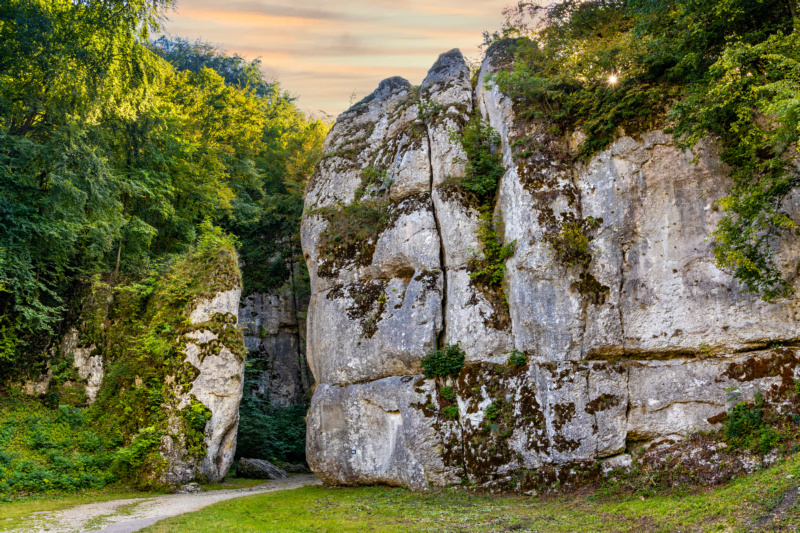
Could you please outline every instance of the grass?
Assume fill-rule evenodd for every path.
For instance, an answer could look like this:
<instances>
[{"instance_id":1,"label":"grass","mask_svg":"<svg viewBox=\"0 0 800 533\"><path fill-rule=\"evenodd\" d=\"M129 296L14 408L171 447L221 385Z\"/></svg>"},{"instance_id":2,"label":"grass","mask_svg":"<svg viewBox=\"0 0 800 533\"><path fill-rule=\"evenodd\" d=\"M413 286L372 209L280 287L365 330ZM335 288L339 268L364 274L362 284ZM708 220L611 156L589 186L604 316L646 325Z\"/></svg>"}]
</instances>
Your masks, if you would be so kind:
<instances>
[{"instance_id":1,"label":"grass","mask_svg":"<svg viewBox=\"0 0 800 533\"><path fill-rule=\"evenodd\" d=\"M640 494L614 494L607 491L590 491L555 497L529 497L481 495L450 489L415 494L403 489L380 487L331 488L313 487L250 496L215 504L197 512L168 519L144 530L148 533L237 531L242 532L328 532L369 531L402 532L416 531L455 532L519 531L560 532L635 532L714 531L727 532L748 531L752 524L770 513L790 490L796 490L800 479L800 457L795 456L777 467L738 479L722 487L698 491L674 490L647 497ZM800 527L800 508L795 504L775 519L779 531L793 531Z\"/></svg>"}]
</instances>

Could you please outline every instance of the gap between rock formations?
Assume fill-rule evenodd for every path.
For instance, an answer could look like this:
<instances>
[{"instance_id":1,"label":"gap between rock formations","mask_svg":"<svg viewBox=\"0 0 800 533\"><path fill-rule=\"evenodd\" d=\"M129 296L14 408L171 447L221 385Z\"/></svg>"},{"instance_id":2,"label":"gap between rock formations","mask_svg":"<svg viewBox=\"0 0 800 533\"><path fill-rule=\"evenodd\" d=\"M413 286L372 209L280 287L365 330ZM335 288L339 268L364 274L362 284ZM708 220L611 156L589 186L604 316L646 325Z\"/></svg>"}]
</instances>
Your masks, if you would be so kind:
<instances>
[{"instance_id":1,"label":"gap between rock formations","mask_svg":"<svg viewBox=\"0 0 800 533\"><path fill-rule=\"evenodd\" d=\"M426 141L428 146L429 178L429 188L430 200L440 248L439 258L440 262L440 269L442 273L442 297L441 301L442 315L442 327L437 337L436 347L440 349L444 347L444 341L446 337L446 323L447 295L447 277L446 254L442 232L435 201L433 197L434 191L434 180L432 150L432 146L429 127L427 123L425 125Z\"/></svg>"}]
</instances>

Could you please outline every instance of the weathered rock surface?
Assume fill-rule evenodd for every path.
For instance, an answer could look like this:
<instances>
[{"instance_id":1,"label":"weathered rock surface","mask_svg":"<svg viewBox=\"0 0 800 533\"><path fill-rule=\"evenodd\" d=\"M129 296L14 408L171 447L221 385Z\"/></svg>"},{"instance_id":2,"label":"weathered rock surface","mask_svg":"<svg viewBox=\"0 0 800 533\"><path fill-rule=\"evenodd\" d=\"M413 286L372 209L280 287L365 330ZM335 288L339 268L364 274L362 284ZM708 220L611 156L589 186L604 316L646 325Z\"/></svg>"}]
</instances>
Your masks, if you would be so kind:
<instances>
[{"instance_id":1,"label":"weathered rock surface","mask_svg":"<svg viewBox=\"0 0 800 533\"><path fill-rule=\"evenodd\" d=\"M302 307L302 302L297 302L294 296L287 291L277 291L269 293L254 293L244 298L238 312L240 326L242 330L250 364L260 370L253 393L269 401L270 405L286 406L307 401L313 381L305 356L305 323L298 318L298 307Z\"/></svg>"},{"instance_id":2,"label":"weathered rock surface","mask_svg":"<svg viewBox=\"0 0 800 533\"><path fill-rule=\"evenodd\" d=\"M244 358L241 350L232 344L242 342L238 328L232 339L222 340L213 321L223 320L236 328L241 290L237 288L217 293L213 298L198 302L189 316L191 324L202 326L184 335L187 340L185 347L186 361L198 370L198 374L185 393L181 387L176 387L176 404L170 407L170 428L174 430L181 427L178 421L179 412L189 407L193 398L203 404L211 413L204 430L205 453L201 462L197 463L194 457L187 455L184 437L178 430L162 437L160 451L167 464L160 482L171 485L181 485L195 478L198 474L211 482L219 482L225 477L234 459L239 418L239 406L242 397L244 369ZM219 344L218 350L209 351L207 347Z\"/></svg>"},{"instance_id":3,"label":"weathered rock surface","mask_svg":"<svg viewBox=\"0 0 800 533\"><path fill-rule=\"evenodd\" d=\"M379 483L404 486L422 491L431 482L440 486L457 480L455 469L448 467L439 452L443 443L437 428L437 419L426 414L426 403L435 389L419 375L387 378L360 385L341 386L333 384L320 384L314 392L308 421L307 456L310 468L325 482L333 484L348 483Z\"/></svg>"},{"instance_id":4,"label":"weathered rock surface","mask_svg":"<svg viewBox=\"0 0 800 533\"><path fill-rule=\"evenodd\" d=\"M742 400L751 402L757 389L779 406L800 373L799 299L792 298L769 304L742 290L729 274L717 269L707 238L721 215L713 205L731 183L713 142L705 141L698 158L677 148L669 136L658 130L622 138L584 164L566 164L558 154L575 148L555 142L538 124L519 121L512 101L491 82L490 74L498 68L498 50L489 52L475 89L459 51L444 53L418 89L397 78L384 81L374 94L341 115L326 141L327 155L309 186L301 237L312 281L308 323L308 359L317 382L308 419L307 453L310 466L321 479L333 484L383 483L421 489L466 480L486 486L516 486L521 472L537 472L543 482L567 481L580 471L603 462L605 470L629 465L631 446L682 439L694 430L718 427L731 387L738 387ZM508 260L504 283L507 309L499 292L475 286L469 274L469 261L480 254L478 211L450 184L463 173L464 153L454 140L475 108L500 133L505 173L499 185L493 214L502 223L504 242L516 241L514 256ZM323 210L386 198L386 210L401 212L376 238L344 253L326 248L325 235L330 223ZM454 401L441 396L442 383L420 377L420 359L445 343L460 343L468 363L457 379L448 381L456 393ZM591 261L583 267L560 261L551 238L570 223L587 224ZM799 289L800 238L779 243L779 262ZM363 170L378 165L386 171L390 186L360 190ZM506 363L512 349L527 354L527 364L517 367ZM796 221L800 223L800 193L786 201Z\"/></svg>"},{"instance_id":5,"label":"weathered rock surface","mask_svg":"<svg viewBox=\"0 0 800 533\"><path fill-rule=\"evenodd\" d=\"M342 383L374 380L393 375L418 373L420 359L435 347L442 324L443 275L440 266L440 241L430 193L431 175L429 142L420 118L420 97L404 79L392 78L383 82L375 92L339 118L325 144L326 155L307 189L307 205L317 208L334 207L353 202L357 189L365 193L361 201L383 201L381 209L388 211L392 219L376 242L365 243L364 249L353 253L348 247L343 252L324 255L317 245L329 224L317 210L305 216L301 230L312 287L309 309L314 309L308 320L308 362L318 383ZM390 180L363 189L362 174L370 170L383 169Z\"/></svg>"},{"instance_id":6,"label":"weathered rock surface","mask_svg":"<svg viewBox=\"0 0 800 533\"><path fill-rule=\"evenodd\" d=\"M243 458L238 462L237 472L237 476L246 478L259 479L283 479L289 477L286 471L265 460Z\"/></svg>"}]
</instances>

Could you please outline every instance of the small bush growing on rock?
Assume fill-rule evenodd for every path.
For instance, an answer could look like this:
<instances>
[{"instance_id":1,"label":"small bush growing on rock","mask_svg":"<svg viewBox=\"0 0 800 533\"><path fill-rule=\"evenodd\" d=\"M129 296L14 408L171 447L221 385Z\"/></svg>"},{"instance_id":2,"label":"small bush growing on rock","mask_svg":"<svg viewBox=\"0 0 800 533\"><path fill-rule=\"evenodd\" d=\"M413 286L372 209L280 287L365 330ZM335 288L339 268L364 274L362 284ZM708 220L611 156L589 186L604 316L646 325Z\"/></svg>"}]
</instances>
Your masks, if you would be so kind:
<instances>
[{"instance_id":1,"label":"small bush growing on rock","mask_svg":"<svg viewBox=\"0 0 800 533\"><path fill-rule=\"evenodd\" d=\"M393 181L386 170L379 170L372 166L368 166L361 171L361 182L360 186L355 192L355 200L358 201L367 193L386 193L391 186Z\"/></svg>"},{"instance_id":2,"label":"small bush growing on rock","mask_svg":"<svg viewBox=\"0 0 800 533\"><path fill-rule=\"evenodd\" d=\"M558 261L567 266L588 266L592 258L590 251L589 244L590 240L587 234L587 229L586 224L575 220L565 220L561 225L559 232L550 235L548 240L552 246Z\"/></svg>"},{"instance_id":3,"label":"small bush growing on rock","mask_svg":"<svg viewBox=\"0 0 800 533\"><path fill-rule=\"evenodd\" d=\"M456 398L456 394L454 390L451 386L445 386L440 389L439 394L441 398L447 401L454 401Z\"/></svg>"},{"instance_id":4,"label":"small bush growing on rock","mask_svg":"<svg viewBox=\"0 0 800 533\"><path fill-rule=\"evenodd\" d=\"M464 366L465 354L457 344L447 344L443 350L438 349L434 351L429 355L423 358L421 362L426 378L458 376Z\"/></svg>"},{"instance_id":5,"label":"small bush growing on rock","mask_svg":"<svg viewBox=\"0 0 800 533\"><path fill-rule=\"evenodd\" d=\"M451 133L451 141L460 143L467 156L466 160L460 161L466 164L465 174L460 183L461 188L468 193L474 194L478 198L489 203L494 197L499 181L505 173L505 169L502 164L502 153L495 151L501 140L498 132L479 116L475 115L460 133Z\"/></svg>"},{"instance_id":6,"label":"small bush growing on rock","mask_svg":"<svg viewBox=\"0 0 800 533\"><path fill-rule=\"evenodd\" d=\"M523 353L516 350L513 350L510 355L508 361L510 365L514 366L519 367L523 366L527 364L527 356Z\"/></svg>"},{"instance_id":7,"label":"small bush growing on rock","mask_svg":"<svg viewBox=\"0 0 800 533\"><path fill-rule=\"evenodd\" d=\"M491 404L487 408L484 415L484 420L488 422L493 422L497 420L500 414L502 406L500 402L496 400Z\"/></svg>"},{"instance_id":8,"label":"small bush growing on rock","mask_svg":"<svg viewBox=\"0 0 800 533\"><path fill-rule=\"evenodd\" d=\"M479 222L478 236L483 246L483 258L475 257L469 263L471 269L470 278L488 287L499 287L502 283L506 269L506 261L514 255L516 240L509 243L503 244L502 240L495 229L491 210L487 207L482 209Z\"/></svg>"},{"instance_id":9,"label":"small bush growing on rock","mask_svg":"<svg viewBox=\"0 0 800 533\"><path fill-rule=\"evenodd\" d=\"M740 400L741 396L737 388L732 388L729 392L729 399L736 402L728 411L728 415L724 422L725 426L726 439L731 446L738 448L753 448L764 454L768 453L781 439L780 433L766 423L763 415L764 401L763 394L760 390L756 392L753 406L749 405Z\"/></svg>"},{"instance_id":10,"label":"small bush growing on rock","mask_svg":"<svg viewBox=\"0 0 800 533\"><path fill-rule=\"evenodd\" d=\"M459 417L459 409L457 405L450 405L442 408L442 414L445 418L450 419L457 420Z\"/></svg>"}]
</instances>

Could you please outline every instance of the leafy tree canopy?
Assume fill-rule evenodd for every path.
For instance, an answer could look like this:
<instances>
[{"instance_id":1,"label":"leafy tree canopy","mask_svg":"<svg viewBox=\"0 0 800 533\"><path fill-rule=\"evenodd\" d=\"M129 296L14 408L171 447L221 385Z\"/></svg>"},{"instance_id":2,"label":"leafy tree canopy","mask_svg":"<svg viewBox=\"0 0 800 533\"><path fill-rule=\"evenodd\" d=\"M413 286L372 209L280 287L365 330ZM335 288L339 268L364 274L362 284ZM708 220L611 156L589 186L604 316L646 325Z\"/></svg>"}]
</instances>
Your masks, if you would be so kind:
<instances>
[{"instance_id":1,"label":"leafy tree canopy","mask_svg":"<svg viewBox=\"0 0 800 533\"><path fill-rule=\"evenodd\" d=\"M250 287L279 286L286 282L299 255L298 230L305 180L314 167L328 124L305 117L278 84L264 81L258 60L248 62L238 56L229 56L207 44L162 38L150 43L150 34L160 28L161 13L170 0L6 0L0 3L0 362L21 363L25 354L41 354L57 334L77 288L98 272L115 277L141 278L196 242L200 223L212 223L239 237L245 248L245 277ZM271 262L264 280L264 262Z\"/></svg>"}]
</instances>

